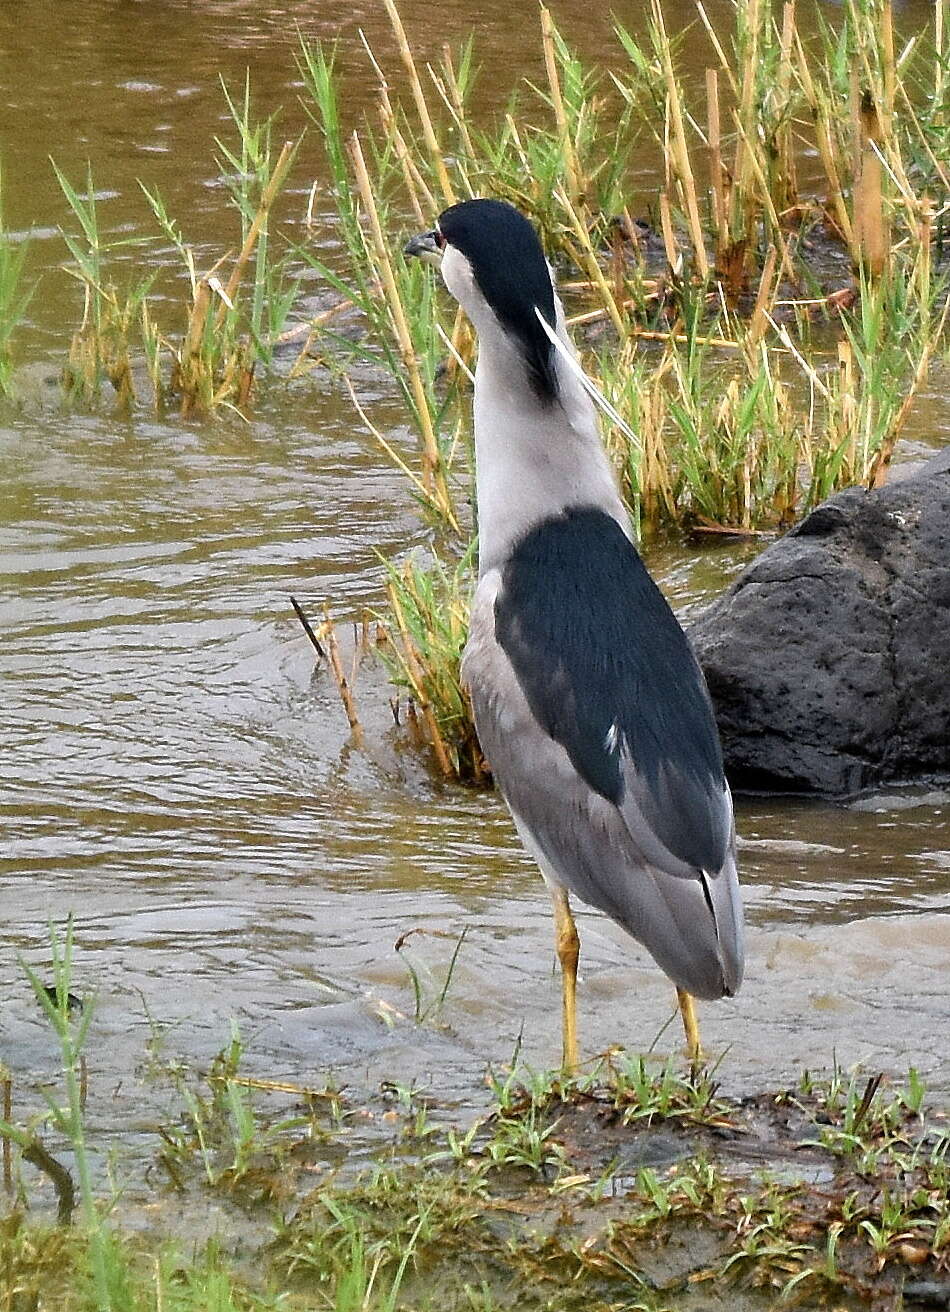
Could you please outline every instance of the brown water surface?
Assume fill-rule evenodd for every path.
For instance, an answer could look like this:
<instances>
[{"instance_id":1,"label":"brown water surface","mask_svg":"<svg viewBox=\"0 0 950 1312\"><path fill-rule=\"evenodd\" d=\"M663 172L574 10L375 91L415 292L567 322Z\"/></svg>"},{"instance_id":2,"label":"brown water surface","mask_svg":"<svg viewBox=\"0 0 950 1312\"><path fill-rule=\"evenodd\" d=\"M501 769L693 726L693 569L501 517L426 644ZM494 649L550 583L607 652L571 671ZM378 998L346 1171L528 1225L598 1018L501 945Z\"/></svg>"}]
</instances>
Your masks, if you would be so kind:
<instances>
[{"instance_id":1,"label":"brown water surface","mask_svg":"<svg viewBox=\"0 0 950 1312\"><path fill-rule=\"evenodd\" d=\"M43 375L56 369L76 317L77 291L60 269L65 211L46 159L50 153L77 178L90 158L110 233L150 233L136 178L156 184L208 262L235 244L213 167L212 137L226 128L218 76L239 85L248 66L262 109L282 105L297 126L296 31L338 38L354 122L363 108L359 25L395 67L384 15L375 4L74 3L2 6L2 146L7 224L33 235L32 266L46 270L22 350L42 362L31 403L0 420L3 845L0 857L0 1055L22 1087L57 1064L52 1042L23 979L17 957L47 967L47 924L76 915L78 991L98 993L91 1060L95 1116L114 1126L116 1099L133 1127L148 1120L131 1077L150 1037L200 1063L222 1046L236 1018L257 1070L302 1081L412 1079L447 1099L474 1099L486 1063L507 1060L521 1036L528 1061L549 1066L558 1056L558 996L546 895L496 796L435 784L393 734L383 673L367 668L357 684L371 747L354 749L335 692L289 610L288 593L356 615L382 598L377 552L395 556L424 537L403 483L359 430L347 402L323 376L264 391L254 419L196 423L62 413ZM703 1009L704 1036L730 1089L770 1086L836 1060L901 1070L914 1063L944 1093L950 1086L947 991L950 956L950 796L920 789L840 806L769 800L741 800L737 813L749 922L748 977L737 1001ZM583 914L582 1046L590 1054L613 1042L647 1046L671 1013L672 990L647 957L601 916ZM478 22L485 105L523 71L540 74L533 8L482 0ZM686 611L725 586L752 549L656 550L650 560L675 604ZM412 1024L413 993L394 940L416 925L450 935L410 941L427 1000L434 997L458 934L467 931L440 1029ZM407 26L428 54L468 33L471 6L403 4ZM557 9L565 30L589 57L616 59L608 18L573 1ZM396 398L366 381L377 423L403 436ZM938 381L916 426L928 438L949 428ZM316 133L304 148L319 177Z\"/></svg>"}]
</instances>

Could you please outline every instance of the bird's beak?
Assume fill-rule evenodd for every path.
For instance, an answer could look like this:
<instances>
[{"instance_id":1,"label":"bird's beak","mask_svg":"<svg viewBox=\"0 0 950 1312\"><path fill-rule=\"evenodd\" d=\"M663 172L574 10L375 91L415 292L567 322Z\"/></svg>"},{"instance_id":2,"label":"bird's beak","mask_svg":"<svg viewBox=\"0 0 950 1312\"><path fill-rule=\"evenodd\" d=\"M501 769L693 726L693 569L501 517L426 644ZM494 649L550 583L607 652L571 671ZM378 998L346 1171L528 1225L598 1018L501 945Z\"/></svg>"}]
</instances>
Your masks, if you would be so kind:
<instances>
[{"instance_id":1,"label":"bird's beak","mask_svg":"<svg viewBox=\"0 0 950 1312\"><path fill-rule=\"evenodd\" d=\"M417 257L438 267L441 265L442 251L438 245L436 230L413 236L405 245L403 252L406 257Z\"/></svg>"}]
</instances>

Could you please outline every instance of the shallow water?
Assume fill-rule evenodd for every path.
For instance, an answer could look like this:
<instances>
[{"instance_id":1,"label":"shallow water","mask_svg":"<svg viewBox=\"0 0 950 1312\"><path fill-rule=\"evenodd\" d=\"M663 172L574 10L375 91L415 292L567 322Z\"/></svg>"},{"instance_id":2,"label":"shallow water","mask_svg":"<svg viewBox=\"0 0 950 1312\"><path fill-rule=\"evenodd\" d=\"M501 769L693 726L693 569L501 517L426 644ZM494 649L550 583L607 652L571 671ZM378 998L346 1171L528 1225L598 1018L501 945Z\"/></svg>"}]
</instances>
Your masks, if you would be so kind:
<instances>
[{"instance_id":1,"label":"shallow water","mask_svg":"<svg viewBox=\"0 0 950 1312\"><path fill-rule=\"evenodd\" d=\"M200 252L219 254L234 241L212 186L211 137L222 129L218 72L235 82L249 63L264 105L294 101L294 20L310 35L340 32L342 66L357 69L356 23L386 52L385 16L368 4L340 21L328 5L195 5L88 3L78 24L42 5L3 10L6 221L34 234L33 266L48 268L26 340L36 387L25 409L0 418L3 845L0 855L0 1054L22 1090L57 1061L17 961L48 965L47 924L76 916L76 990L98 996L90 1059L93 1115L117 1134L149 1123L150 1110L133 1076L151 1039L201 1065L226 1042L232 1018L240 1024L252 1067L271 1076L372 1087L384 1078L422 1083L447 1101L475 1101L486 1063L506 1061L521 1041L528 1062L550 1066L558 1056L558 994L546 893L516 841L498 797L434 782L394 734L383 672L365 665L356 685L370 746L354 749L334 689L290 611L292 591L316 614L324 599L353 617L382 600L377 552L394 556L424 538L404 486L357 428L347 402L319 374L288 391L270 389L249 425L227 417L210 424L61 414L44 382L75 318L75 290L56 267L65 254L55 228L65 215L44 157L75 165L90 155L111 230L138 231L145 219L135 177L158 184L174 213L187 214ZM851 807L744 798L737 810L749 924L749 966L739 999L702 1009L704 1035L727 1089L763 1088L836 1060L901 1071L912 1063L944 1094L950 1089L947 1032L950 949L950 794L920 790L864 799ZM613 1042L646 1047L671 1015L672 990L647 957L601 916L582 913L582 1043L589 1054ZM702 552L664 549L649 560L684 614L727 584L753 548L717 545ZM504 6L483 4L483 46L500 81L538 60L534 30ZM440 1028L412 1024L413 988L396 937L419 926L408 947L428 1004L435 998L458 936L466 931ZM441 6L436 42L429 7L404 5L407 26L430 51L466 30L471 8ZM608 49L609 23L572 4L559 10L565 28L588 55ZM918 436L947 430L949 414L937 380L916 420ZM398 434L402 419L392 397L375 397L373 417Z\"/></svg>"}]
</instances>

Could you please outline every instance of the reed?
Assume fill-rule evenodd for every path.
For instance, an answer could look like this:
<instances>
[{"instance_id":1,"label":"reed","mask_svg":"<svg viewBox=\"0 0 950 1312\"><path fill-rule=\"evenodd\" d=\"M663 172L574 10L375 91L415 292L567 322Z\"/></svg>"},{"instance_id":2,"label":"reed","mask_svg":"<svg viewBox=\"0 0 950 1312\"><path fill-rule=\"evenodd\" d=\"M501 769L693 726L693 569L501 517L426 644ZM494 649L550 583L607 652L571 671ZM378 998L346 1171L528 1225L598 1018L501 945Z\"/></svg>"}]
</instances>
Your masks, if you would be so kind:
<instances>
[{"instance_id":1,"label":"reed","mask_svg":"<svg viewBox=\"0 0 950 1312\"><path fill-rule=\"evenodd\" d=\"M355 360L384 367L402 396L419 439L420 468L417 475L393 449L351 390L357 410L367 427L410 477L425 513L435 523L457 534L460 525L451 483L456 445L456 397L451 387L441 396L437 384L443 346L432 334L433 320L447 336L452 330L452 320L438 307L432 282L416 264L407 264L398 248L392 250L385 234L401 229L385 196L393 181L407 182L399 152L384 152L369 134L368 163L361 135L344 133L331 61L320 47L302 46L298 64L309 96L308 108L323 138L334 200L347 253L348 279L307 250L303 257L369 327L368 337L354 341L327 323L318 333L317 342L334 356L344 375ZM391 135L400 132L388 109L383 117ZM380 83L381 104L388 106L388 88L384 80Z\"/></svg>"},{"instance_id":2,"label":"reed","mask_svg":"<svg viewBox=\"0 0 950 1312\"><path fill-rule=\"evenodd\" d=\"M87 165L84 189L74 186L63 171L52 161L57 181L78 226L78 232L63 232L63 238L73 262L66 269L82 287L83 305L81 323L73 335L67 364L61 373L64 390L70 401L87 403L98 399L104 383L110 382L120 407L128 411L135 398L131 360L133 336L149 291L157 275L157 269L131 279L124 293L117 287L111 276L113 258L128 248L143 245L141 238L110 238L100 227L97 194L90 167Z\"/></svg>"},{"instance_id":3,"label":"reed","mask_svg":"<svg viewBox=\"0 0 950 1312\"><path fill-rule=\"evenodd\" d=\"M399 564L387 563L390 642L379 649L396 687L406 690L414 717L417 710L422 722L419 736L429 748L441 775L482 781L487 773L475 733L470 699L460 679L461 658L468 631L468 598L473 585L474 543L454 568L436 558L426 566L411 556Z\"/></svg>"},{"instance_id":4,"label":"reed","mask_svg":"<svg viewBox=\"0 0 950 1312\"><path fill-rule=\"evenodd\" d=\"M134 262L123 291L116 283L116 269L140 248L148 248L149 238L112 237L102 227L95 184L88 165L83 185L76 185L54 161L53 168L76 227L62 233L70 258L66 268L82 289L82 313L62 376L66 398L77 404L94 404L109 383L118 405L128 411L143 400L139 379L144 371L156 410L174 400L183 416L209 414L222 407L243 411L249 405L256 371L269 368L299 287L290 249L275 258L270 230L274 208L286 185L299 141L274 142L272 120L258 121L254 115L248 83L240 100L223 88L236 140L217 140L219 171L238 222L237 255L223 255L209 270L198 270L194 253L159 194L140 183L157 228L179 256L189 289L181 335L160 324L149 295L160 270L137 271ZM2 356L4 318L0 318L0 360ZM4 288L4 266L0 263L0 299Z\"/></svg>"},{"instance_id":5,"label":"reed","mask_svg":"<svg viewBox=\"0 0 950 1312\"><path fill-rule=\"evenodd\" d=\"M177 397L181 415L208 414L222 406L242 411L249 405L256 369L270 367L274 345L279 339L297 295L299 280L292 272L290 252L274 259L270 229L274 208L286 184L300 141L274 142L274 120L258 121L254 114L248 80L240 101L223 88L236 139L233 143L217 138L219 168L240 226L238 253L233 259L225 254L205 273L197 270L194 255L157 192L141 187L161 231L178 252L189 280L191 297L181 338L162 338L171 363L167 394ZM147 359L156 360L156 338L144 335Z\"/></svg>"},{"instance_id":6,"label":"reed","mask_svg":"<svg viewBox=\"0 0 950 1312\"><path fill-rule=\"evenodd\" d=\"M811 397L825 367L817 355L803 387L776 322L803 324L797 353L809 358L807 316L818 311L847 343L869 331L863 299L885 306L878 337L893 342L888 387L913 391L937 345L939 285L917 253L921 231L933 229L933 206L914 174L931 123L943 109L905 94L905 83L938 56L918 39L896 52L891 11L885 0L848 0L838 29L824 23L809 42L802 37L791 1L777 15L759 0L738 6L732 35L717 31L701 3L697 7L715 56L700 99L685 91L660 3L654 0L644 42L618 26L618 44L628 64L603 84L573 56L548 11L542 8L540 38L548 86L534 95L534 115L517 99L488 128L471 122L472 49L444 56L427 89L392 1L387 2L411 99L404 107L375 55L383 132L351 145L353 168L348 168L330 66L319 50L304 49L356 278L350 302L370 318L373 344L403 388L420 442L423 488L442 523L456 530L451 473L438 458L456 440L461 413L456 356L468 361L468 342L421 279L386 252L383 234L399 227L393 191L426 223L447 198L485 192L507 196L534 218L580 300L578 323L607 319L615 336L594 364L626 414L649 425L638 454L611 439L632 508L648 531L700 522L743 531L779 524L851 477L865 480L894 425L868 420L854 461L837 458L836 412L814 407ZM666 163L658 199L667 270L651 277L629 216L622 176L600 154L608 119L611 150L622 161L638 145L636 124L650 123ZM802 294L813 277L799 250L798 231L828 217L824 243L844 242L855 266L854 306ZM804 116L829 189L825 203L800 199L793 126L802 132ZM880 368L841 374L854 395L837 409L880 415ZM667 344L655 373L663 386L647 383L635 363L648 335ZM440 394L433 385L444 340L450 340L452 385ZM369 233L364 233L350 193L354 177ZM719 339L732 362L723 369L718 352L703 346ZM933 150L928 181L941 180L941 160ZM917 109L897 115L894 106L902 98ZM433 471L442 469L446 482L434 491Z\"/></svg>"},{"instance_id":7,"label":"reed","mask_svg":"<svg viewBox=\"0 0 950 1312\"><path fill-rule=\"evenodd\" d=\"M0 397L10 397L14 394L13 377L13 359L11 347L12 338L24 317L34 291L25 285L24 268L28 248L25 242L14 242L5 229L3 213L3 177L0 169Z\"/></svg>"},{"instance_id":8,"label":"reed","mask_svg":"<svg viewBox=\"0 0 950 1312\"><path fill-rule=\"evenodd\" d=\"M428 744L440 772L475 777L481 766L457 669L465 634L470 534L460 495L471 487L467 384L472 338L427 271L408 267L398 251L408 224L426 226L454 198L489 193L510 199L533 219L552 255L585 364L638 437L605 433L630 510L644 536L675 528L754 535L782 527L842 485L881 482L931 360L945 338L945 288L933 272L932 238L950 202L932 202L931 188L950 196L939 68L945 42L938 3L932 43L919 36L899 49L887 0L846 0L839 22L804 38L793 0L777 12L760 0L737 4L731 33L716 25L700 0L696 11L713 55L701 88L686 86L660 1L654 0L641 37L618 25L618 66L605 76L584 68L543 6L539 34L546 82L517 89L493 122L475 119L470 108L475 61L472 43L422 71L393 0L386 0L399 62L395 71L366 49L378 90L378 121L345 138L332 62L319 47L303 46L300 59L310 109L323 137L349 267L345 276L310 259L369 330L355 346L327 323L316 339L344 372L355 358L384 365L403 395L419 449L412 460L378 427L346 378L355 407L369 430L407 477L435 534L430 561L388 565L392 677L411 697L418 736ZM644 161L643 124L654 137L662 260L657 262L651 230L631 218L627 165L634 152ZM798 167L803 148L820 162L825 194L803 197ZM825 283L816 279L803 237L826 258Z\"/></svg>"}]
</instances>

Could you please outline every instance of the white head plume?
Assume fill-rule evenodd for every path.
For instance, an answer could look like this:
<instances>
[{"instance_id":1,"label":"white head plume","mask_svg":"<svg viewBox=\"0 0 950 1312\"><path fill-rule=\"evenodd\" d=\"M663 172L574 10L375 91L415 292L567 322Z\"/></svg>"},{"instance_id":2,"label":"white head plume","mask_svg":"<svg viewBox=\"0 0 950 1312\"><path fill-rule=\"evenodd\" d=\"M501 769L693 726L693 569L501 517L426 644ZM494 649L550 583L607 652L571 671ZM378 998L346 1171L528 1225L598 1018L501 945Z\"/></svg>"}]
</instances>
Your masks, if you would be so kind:
<instances>
[{"instance_id":1,"label":"white head plume","mask_svg":"<svg viewBox=\"0 0 950 1312\"><path fill-rule=\"evenodd\" d=\"M577 359L568 348L537 306L535 306L535 313L545 333L563 361L577 380L581 383L587 393L598 408L632 441L640 448L642 442L585 372Z\"/></svg>"}]
</instances>

